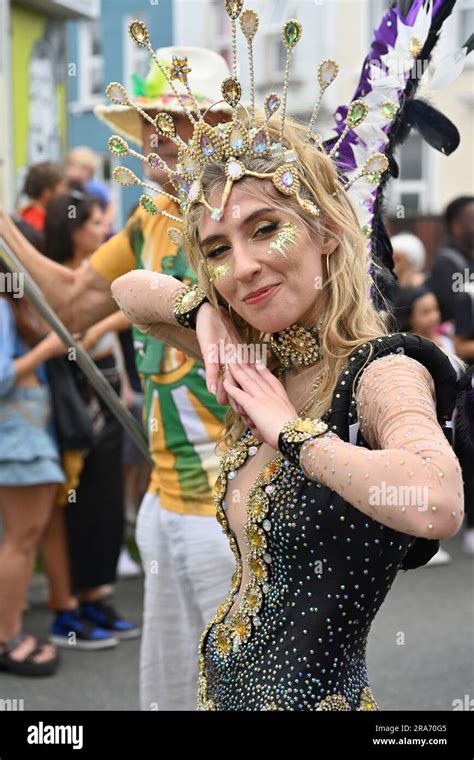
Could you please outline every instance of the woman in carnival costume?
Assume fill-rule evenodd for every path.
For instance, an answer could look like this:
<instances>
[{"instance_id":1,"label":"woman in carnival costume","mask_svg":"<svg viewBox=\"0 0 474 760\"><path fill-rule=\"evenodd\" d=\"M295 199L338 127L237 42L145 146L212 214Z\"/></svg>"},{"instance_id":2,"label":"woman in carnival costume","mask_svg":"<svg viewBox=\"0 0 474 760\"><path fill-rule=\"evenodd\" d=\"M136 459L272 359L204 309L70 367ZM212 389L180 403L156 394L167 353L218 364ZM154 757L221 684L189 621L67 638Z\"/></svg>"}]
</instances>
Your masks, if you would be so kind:
<instances>
[{"instance_id":1,"label":"woman in carnival costume","mask_svg":"<svg viewBox=\"0 0 474 760\"><path fill-rule=\"evenodd\" d=\"M468 428L470 374L457 373L445 353L428 339L390 331L380 290L380 273L391 268L389 241L382 224L380 210L387 169L394 171L393 147L406 136L406 109L422 130L427 104L415 105L412 66L418 57L428 58L453 2L402 2L385 15L365 64L355 100L338 112L337 134L324 142L313 130L321 96L338 74L337 63L327 58L317 68L320 91L309 126L304 128L286 116L290 60L303 28L292 18L282 29L288 57L282 98L271 92L257 113L251 65L251 95L248 109L241 105L242 89L237 77L236 36L238 20L249 45L249 61L259 17L237 0L226 0L234 41L232 76L222 83L223 98L233 109L232 123L211 128L192 106L184 106L194 124L192 140L179 144L180 164L170 175L182 213L171 235L185 249L200 284L192 288L158 273L133 272L115 281L112 291L122 310L143 331L186 342L188 352L206 363L208 386L222 403L231 403L221 442L223 450L215 492L216 514L235 555L236 565L229 593L202 634L199 657L199 710L377 710L366 668L366 646L369 629L398 572L425 564L437 551L439 539L455 535L463 521L462 473L450 443L456 401ZM447 153L456 147L456 128L432 108L430 142ZM153 52L145 24L137 21L129 29L136 42ZM238 354L250 346L268 353L268 362L251 363ZM168 75L186 84L187 60L175 59ZM114 177L124 185L139 181L126 167L117 168ZM173 134L172 119L157 117L157 132ZM143 195L140 203L152 213L160 213L150 196ZM110 94L119 102L127 93L115 83ZM216 344L232 350L224 359L215 355Z\"/></svg>"}]
</instances>

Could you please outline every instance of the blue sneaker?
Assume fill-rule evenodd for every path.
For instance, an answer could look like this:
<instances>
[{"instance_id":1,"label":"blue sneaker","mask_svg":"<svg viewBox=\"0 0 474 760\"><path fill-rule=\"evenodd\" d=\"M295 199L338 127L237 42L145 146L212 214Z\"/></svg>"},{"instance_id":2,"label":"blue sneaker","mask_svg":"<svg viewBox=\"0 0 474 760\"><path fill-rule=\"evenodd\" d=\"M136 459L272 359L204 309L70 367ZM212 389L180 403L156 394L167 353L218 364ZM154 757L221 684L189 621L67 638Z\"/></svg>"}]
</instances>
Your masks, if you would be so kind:
<instances>
[{"instance_id":1,"label":"blue sneaker","mask_svg":"<svg viewBox=\"0 0 474 760\"><path fill-rule=\"evenodd\" d=\"M82 613L80 610L66 610L57 612L51 628L50 641L60 647L76 648L82 650L96 650L114 647L118 645L119 641L111 632L91 623Z\"/></svg>"},{"instance_id":2,"label":"blue sneaker","mask_svg":"<svg viewBox=\"0 0 474 760\"><path fill-rule=\"evenodd\" d=\"M84 617L92 623L94 623L107 631L121 640L126 639L133 639L141 636L141 630L136 623L127 620L120 616L112 605L108 604L101 600L93 602L83 603L81 606L81 612Z\"/></svg>"}]
</instances>

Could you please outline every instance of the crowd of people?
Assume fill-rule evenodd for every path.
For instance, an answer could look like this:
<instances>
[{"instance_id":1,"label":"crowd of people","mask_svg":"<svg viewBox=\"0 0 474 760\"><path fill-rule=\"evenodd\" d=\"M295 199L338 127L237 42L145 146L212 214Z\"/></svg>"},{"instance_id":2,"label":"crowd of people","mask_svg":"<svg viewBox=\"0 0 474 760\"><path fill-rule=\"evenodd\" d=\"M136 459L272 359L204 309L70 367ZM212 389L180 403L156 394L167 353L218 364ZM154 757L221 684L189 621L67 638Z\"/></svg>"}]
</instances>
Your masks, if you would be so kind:
<instances>
[{"instance_id":1,"label":"crowd of people","mask_svg":"<svg viewBox=\"0 0 474 760\"><path fill-rule=\"evenodd\" d=\"M53 674L58 664L56 646L95 650L117 646L120 639L139 637L139 625L122 617L109 600L117 575L140 576L142 568L131 558L125 541L135 521L138 504L146 488L148 464L117 421L67 357L67 349L27 299L5 291L0 299L0 370L1 452L0 507L2 514L2 542L0 552L0 640L10 642L4 654L11 672L30 675ZM22 190L28 201L20 206L14 224L42 255L75 270L110 236L110 201L106 187L92 178L98 161L91 150L84 148L71 151L64 167L50 160L29 168ZM117 393L138 416L142 400L139 378L129 352L133 346L130 323L119 314L94 325L77 338ZM21 622L32 573L39 555L49 586L49 608L53 614L49 644L24 633ZM69 420L66 407L59 408L55 400L65 392L65 375L86 419L90 435L82 440L80 430L66 432Z\"/></svg>"}]
</instances>

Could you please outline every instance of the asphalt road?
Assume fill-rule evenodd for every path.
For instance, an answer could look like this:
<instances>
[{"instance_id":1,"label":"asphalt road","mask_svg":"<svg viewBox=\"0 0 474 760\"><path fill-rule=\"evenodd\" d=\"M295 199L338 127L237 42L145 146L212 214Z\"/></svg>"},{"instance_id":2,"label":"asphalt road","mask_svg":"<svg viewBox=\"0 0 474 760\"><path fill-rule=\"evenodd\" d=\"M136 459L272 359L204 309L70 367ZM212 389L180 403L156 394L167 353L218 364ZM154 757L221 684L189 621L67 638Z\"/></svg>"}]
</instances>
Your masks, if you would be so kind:
<instances>
[{"instance_id":1,"label":"asphalt road","mask_svg":"<svg viewBox=\"0 0 474 760\"><path fill-rule=\"evenodd\" d=\"M373 625L368 641L368 664L372 687L382 710L453 710L454 699L468 703L474 696L474 561L461 552L460 535L443 544L454 560L448 566L424 568L399 574ZM121 642L116 649L100 652L62 651L62 666L55 677L44 679L20 678L0 673L0 699L24 699L24 710L138 710L138 674L139 640ZM117 584L115 602L124 615L140 620L142 605L142 579L122 581ZM37 578L30 597L34 600L25 617L25 629L42 637L46 634L52 617L43 604L44 590Z\"/></svg>"}]
</instances>

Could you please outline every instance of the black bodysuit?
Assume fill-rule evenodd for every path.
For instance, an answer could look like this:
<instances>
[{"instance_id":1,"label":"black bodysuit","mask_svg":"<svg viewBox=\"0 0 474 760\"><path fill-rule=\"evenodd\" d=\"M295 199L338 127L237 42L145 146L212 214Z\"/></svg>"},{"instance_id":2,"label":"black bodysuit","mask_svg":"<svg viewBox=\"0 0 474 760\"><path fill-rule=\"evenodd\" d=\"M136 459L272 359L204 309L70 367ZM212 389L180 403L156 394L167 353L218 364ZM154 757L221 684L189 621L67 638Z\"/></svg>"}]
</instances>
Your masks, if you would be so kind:
<instances>
[{"instance_id":1,"label":"black bodysuit","mask_svg":"<svg viewBox=\"0 0 474 760\"><path fill-rule=\"evenodd\" d=\"M216 487L217 518L226 532L237 560L230 593L202 635L200 657L199 709L262 711L268 710L379 710L370 688L366 665L366 642L372 622L400 568L406 569L424 564L437 551L438 542L401 533L375 521L319 482L308 480L302 469L278 456L265 466L248 495L246 529L250 578L238 609L226 620L241 585L242 567L236 539L228 529L225 513L226 486L247 457L254 455L259 442L247 430L223 457ZM368 342L350 357L334 391L332 407L323 418L341 439L348 441L357 423L353 384L360 369L377 358L401 349L427 367L435 382L438 422L449 425L455 398L455 373L446 356L432 343L415 336L398 334ZM358 430L355 444L369 448Z\"/></svg>"}]
</instances>

